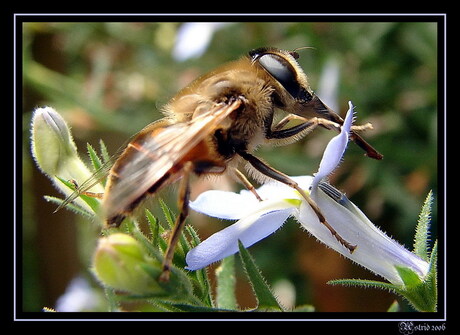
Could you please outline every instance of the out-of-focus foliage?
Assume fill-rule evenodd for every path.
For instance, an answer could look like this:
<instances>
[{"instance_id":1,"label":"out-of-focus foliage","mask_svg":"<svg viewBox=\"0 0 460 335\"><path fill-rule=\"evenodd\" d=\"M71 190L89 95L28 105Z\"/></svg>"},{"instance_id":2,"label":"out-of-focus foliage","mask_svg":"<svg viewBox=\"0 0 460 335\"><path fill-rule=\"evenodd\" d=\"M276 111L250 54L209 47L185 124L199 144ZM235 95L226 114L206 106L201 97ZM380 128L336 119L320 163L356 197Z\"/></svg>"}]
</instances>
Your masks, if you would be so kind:
<instances>
[{"instance_id":1,"label":"out-of-focus foliage","mask_svg":"<svg viewBox=\"0 0 460 335\"><path fill-rule=\"evenodd\" d=\"M24 310L32 310L48 304L46 287L56 285L44 280L42 265L47 262L46 254L38 252L40 245L56 243L56 231L40 232L40 221L47 221L46 212L38 209L44 204L42 188L30 158L29 128L32 110L37 106L51 105L61 112L70 125L80 150L84 152L86 141L97 146L101 137L107 145L110 153L114 153L135 133L151 122L161 117L160 108L182 87L199 75L256 47L271 46L290 50L306 46L314 48L301 50L299 62L307 74L312 88L321 97L318 87L330 64L335 64L339 71L336 101L325 101L339 107L338 113L343 114L347 108L347 101L351 100L359 112L357 123L372 122L375 129L362 135L385 156L382 162L364 158L359 148L351 143L345 160L333 177L335 184L377 224L406 246L410 246L418 211L427 193L432 190L437 200L437 171L438 123L437 94L437 24L432 22L388 22L234 23L221 26L214 33L203 56L179 62L172 57L176 33L182 24L165 22L159 23L40 23L23 24L23 78L24 214L24 274L29 277L24 283ZM295 285L297 305L308 303L315 305L317 310L368 310L361 297L359 304L336 287L331 288L322 286L327 280L345 277L364 277L354 271L361 271L297 231L287 227L271 238L271 243L253 247L251 252L270 283L287 279ZM283 148L262 148L258 154L275 167L290 175L302 175L314 173L327 140L336 134L318 128L304 140ZM77 228L79 239L79 260L74 261L84 269L94 245L88 246L97 233L88 228ZM217 229L217 222L200 224L204 217L191 217L196 219L202 239ZM432 233L436 240L436 202L433 206ZM335 299L327 299L329 292L336 292ZM164 194L174 200L174 190ZM384 306L389 306L388 296L383 296ZM159 206L152 201L152 210Z\"/></svg>"}]
</instances>

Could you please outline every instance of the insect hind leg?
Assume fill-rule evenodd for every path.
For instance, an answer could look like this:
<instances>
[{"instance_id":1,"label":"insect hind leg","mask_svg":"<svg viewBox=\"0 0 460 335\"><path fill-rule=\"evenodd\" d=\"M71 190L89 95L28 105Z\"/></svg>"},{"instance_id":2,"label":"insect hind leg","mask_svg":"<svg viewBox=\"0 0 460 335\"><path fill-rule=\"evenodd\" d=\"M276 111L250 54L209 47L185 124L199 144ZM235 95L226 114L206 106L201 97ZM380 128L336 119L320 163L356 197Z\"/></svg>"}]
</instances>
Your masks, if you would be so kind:
<instances>
[{"instance_id":1,"label":"insect hind leg","mask_svg":"<svg viewBox=\"0 0 460 335\"><path fill-rule=\"evenodd\" d=\"M180 237L180 235L185 225L185 221L188 215L189 210L190 186L189 181L193 166L191 162L185 164L183 171L184 171L183 177L181 181L179 192L179 197L178 201L181 212L177 217L171 234L169 240L162 266L163 267L162 272L159 278L159 281L165 282L169 281L171 267L175 249Z\"/></svg>"}]
</instances>

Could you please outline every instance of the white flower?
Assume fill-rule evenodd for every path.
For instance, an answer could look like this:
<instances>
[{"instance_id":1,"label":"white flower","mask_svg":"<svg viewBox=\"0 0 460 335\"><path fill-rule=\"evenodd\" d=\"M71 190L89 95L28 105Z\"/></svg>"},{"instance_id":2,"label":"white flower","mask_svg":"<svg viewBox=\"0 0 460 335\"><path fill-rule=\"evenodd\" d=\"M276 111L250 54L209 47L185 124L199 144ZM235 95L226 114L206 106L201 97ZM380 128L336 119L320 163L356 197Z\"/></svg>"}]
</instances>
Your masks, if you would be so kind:
<instances>
[{"instance_id":1,"label":"white flower","mask_svg":"<svg viewBox=\"0 0 460 335\"><path fill-rule=\"evenodd\" d=\"M81 312L94 310L103 304L105 297L100 294L97 290L92 288L88 281L82 277L76 277L71 281L63 295L60 296L57 300L55 309L59 312Z\"/></svg>"},{"instance_id":2,"label":"white flower","mask_svg":"<svg viewBox=\"0 0 460 335\"><path fill-rule=\"evenodd\" d=\"M228 23L210 22L189 22L181 25L178 31L173 51L173 58L181 62L191 58L196 58L202 55L206 50L210 43L214 33L216 31Z\"/></svg>"},{"instance_id":3,"label":"white flower","mask_svg":"<svg viewBox=\"0 0 460 335\"><path fill-rule=\"evenodd\" d=\"M352 245L357 245L353 253L339 242L325 225L321 223L311 207L296 190L278 182L269 182L256 190L264 201L258 201L251 192L244 190L238 193L219 191L214 190L202 193L196 200L190 203L190 207L196 211L215 217L238 221L232 225L214 234L190 251L186 256L187 270L197 270L223 258L238 252L238 240L248 247L271 234L281 227L290 215L295 217L305 229L320 241L348 258L397 285L403 284L395 266L408 267L422 278L428 273L428 263L409 251L378 229L355 205L336 189L323 181L339 164L346 148L353 119L353 107L351 103L340 134L334 137L326 148L318 172L313 176L292 177L304 191L310 190L310 196L316 203L330 225L341 237Z\"/></svg>"}]
</instances>

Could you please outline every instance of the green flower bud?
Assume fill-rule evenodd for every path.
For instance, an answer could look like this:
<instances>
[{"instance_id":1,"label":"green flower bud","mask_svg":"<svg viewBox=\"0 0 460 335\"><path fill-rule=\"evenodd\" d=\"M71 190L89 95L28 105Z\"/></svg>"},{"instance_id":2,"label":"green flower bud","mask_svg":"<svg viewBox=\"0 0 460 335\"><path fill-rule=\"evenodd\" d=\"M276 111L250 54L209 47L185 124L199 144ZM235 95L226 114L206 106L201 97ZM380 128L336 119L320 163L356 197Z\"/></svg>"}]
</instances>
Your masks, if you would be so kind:
<instances>
[{"instance_id":1,"label":"green flower bud","mask_svg":"<svg viewBox=\"0 0 460 335\"><path fill-rule=\"evenodd\" d=\"M56 187L62 191L65 195L69 195L73 191L63 184L59 178L63 180L74 180L79 184L81 184L93 175L90 171L78 156L77 149L68 126L60 114L50 107L36 108L32 120L31 142L32 144L32 154L39 168L52 180ZM99 184L95 184L90 191L100 193L104 191L103 187ZM77 200L78 204L89 212L93 210L83 201Z\"/></svg>"},{"instance_id":2,"label":"green flower bud","mask_svg":"<svg viewBox=\"0 0 460 335\"><path fill-rule=\"evenodd\" d=\"M161 274L161 263L148 256L146 252L140 243L130 235L120 233L116 233L100 239L93 259L93 270L96 276L104 285L120 291L138 294L148 294L161 295L164 291L156 279Z\"/></svg>"},{"instance_id":3,"label":"green flower bud","mask_svg":"<svg viewBox=\"0 0 460 335\"><path fill-rule=\"evenodd\" d=\"M38 165L44 173L50 176L60 175L64 178L69 176L63 176L63 173L70 174L68 167L69 161L75 164L84 164L79 161L76 147L67 124L59 114L53 109L49 107L35 109L32 121L32 153Z\"/></svg>"}]
</instances>

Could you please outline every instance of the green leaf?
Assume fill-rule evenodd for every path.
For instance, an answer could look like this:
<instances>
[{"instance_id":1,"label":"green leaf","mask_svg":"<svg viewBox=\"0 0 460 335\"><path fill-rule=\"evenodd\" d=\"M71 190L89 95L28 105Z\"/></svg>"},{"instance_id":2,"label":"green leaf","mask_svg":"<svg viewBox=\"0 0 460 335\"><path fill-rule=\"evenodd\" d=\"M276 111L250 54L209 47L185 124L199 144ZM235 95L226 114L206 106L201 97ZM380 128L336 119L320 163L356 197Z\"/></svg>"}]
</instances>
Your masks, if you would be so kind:
<instances>
[{"instance_id":1,"label":"green leaf","mask_svg":"<svg viewBox=\"0 0 460 335\"><path fill-rule=\"evenodd\" d=\"M191 239L191 243L190 244L191 248L193 248L197 246L197 245L201 243L201 241L198 234L197 233L193 228L191 225L186 225L185 230L189 235Z\"/></svg>"},{"instance_id":2,"label":"green leaf","mask_svg":"<svg viewBox=\"0 0 460 335\"><path fill-rule=\"evenodd\" d=\"M155 217L153 215L148 209L145 209L146 218L147 218L148 225L152 239L152 245L157 246L159 242L160 238L160 225L158 219Z\"/></svg>"},{"instance_id":3,"label":"green leaf","mask_svg":"<svg viewBox=\"0 0 460 335\"><path fill-rule=\"evenodd\" d=\"M432 276L436 277L437 271L437 255L438 245L437 241L435 241L430 257L429 269L429 273L428 276Z\"/></svg>"},{"instance_id":4,"label":"green leaf","mask_svg":"<svg viewBox=\"0 0 460 335\"><path fill-rule=\"evenodd\" d=\"M417 224L416 231L414 239L414 253L423 259L428 261L428 249L429 235L429 231L431 216L431 208L433 200L433 195L431 189L426 198L419 215L419 219Z\"/></svg>"},{"instance_id":5,"label":"green leaf","mask_svg":"<svg viewBox=\"0 0 460 335\"><path fill-rule=\"evenodd\" d=\"M217 282L216 295L217 293L217 307L219 308L235 310L237 309L237 304L235 294L236 277L235 276L235 257L232 255L223 259L220 265L215 271Z\"/></svg>"},{"instance_id":6,"label":"green leaf","mask_svg":"<svg viewBox=\"0 0 460 335\"><path fill-rule=\"evenodd\" d=\"M116 294L114 289L108 287L104 287L104 291L108 304L108 311L111 312L117 312L121 310L120 307L119 301L117 299Z\"/></svg>"},{"instance_id":7,"label":"green leaf","mask_svg":"<svg viewBox=\"0 0 460 335\"><path fill-rule=\"evenodd\" d=\"M434 264L430 264L430 270L426 277L422 280L410 269L397 267L397 269L403 280L405 285L397 290L397 292L407 299L412 306L419 311L426 312L432 312L436 311L437 301L436 265L436 259L432 259ZM432 254L437 252L437 244L435 244ZM433 258L437 258L435 254Z\"/></svg>"},{"instance_id":8,"label":"green leaf","mask_svg":"<svg viewBox=\"0 0 460 335\"><path fill-rule=\"evenodd\" d=\"M402 290L398 290L398 293L404 297L416 310L423 312L435 312L437 304L437 296L433 290L431 284L422 284L415 287L408 289Z\"/></svg>"},{"instance_id":9,"label":"green leaf","mask_svg":"<svg viewBox=\"0 0 460 335\"><path fill-rule=\"evenodd\" d=\"M160 206L162 210L169 227L169 229L172 229L174 226L175 221L174 216L174 215L170 209L166 204L163 199L159 199Z\"/></svg>"},{"instance_id":10,"label":"green leaf","mask_svg":"<svg viewBox=\"0 0 460 335\"><path fill-rule=\"evenodd\" d=\"M203 302L209 306L213 306L214 304L211 285L207 271L207 267L199 270L193 271L189 273L189 276L195 277L197 284L199 292L196 294ZM186 225L185 230L190 237L190 247L192 248L197 246L201 242L199 237L197 233L191 225Z\"/></svg>"},{"instance_id":11,"label":"green leaf","mask_svg":"<svg viewBox=\"0 0 460 335\"><path fill-rule=\"evenodd\" d=\"M296 312L313 312L315 311L315 307L312 305L307 304L303 305L297 306L291 311Z\"/></svg>"},{"instance_id":12,"label":"green leaf","mask_svg":"<svg viewBox=\"0 0 460 335\"><path fill-rule=\"evenodd\" d=\"M172 265L171 270L171 275L169 281L165 282L159 281L158 284L165 292L157 295L150 295L140 296L137 298L151 298L160 297L169 301L180 303L190 303L201 306L201 302L194 296L192 284L184 271ZM161 267L152 266L148 264L141 264L141 268L153 279L157 281L160 276L162 271Z\"/></svg>"},{"instance_id":13,"label":"green leaf","mask_svg":"<svg viewBox=\"0 0 460 335\"><path fill-rule=\"evenodd\" d=\"M249 253L244 247L240 240L239 243L239 252L246 274L251 285L255 295L258 302L258 310L284 310L280 304L277 300L270 288L261 274L252 257Z\"/></svg>"},{"instance_id":14,"label":"green leaf","mask_svg":"<svg viewBox=\"0 0 460 335\"><path fill-rule=\"evenodd\" d=\"M108 172L113 163L108 153L107 148L102 140L100 140L100 149L101 153L100 156L97 154L95 149L87 142L87 149L88 153L92 166L94 173L95 171L94 177L96 177L105 188L106 182L106 172Z\"/></svg>"},{"instance_id":15,"label":"green leaf","mask_svg":"<svg viewBox=\"0 0 460 335\"><path fill-rule=\"evenodd\" d=\"M150 255L154 257L157 261L161 262L163 261L163 257L161 253L158 249L157 245L155 245L144 235L140 229L136 226L135 229L132 229L131 233L133 237L135 237L137 241L139 241L146 249Z\"/></svg>"},{"instance_id":16,"label":"green leaf","mask_svg":"<svg viewBox=\"0 0 460 335\"><path fill-rule=\"evenodd\" d=\"M173 303L170 305L177 310L175 311L190 312L232 312L232 310L229 310L220 308L216 308L204 306L199 306L187 304Z\"/></svg>"},{"instance_id":17,"label":"green leaf","mask_svg":"<svg viewBox=\"0 0 460 335\"><path fill-rule=\"evenodd\" d=\"M436 240L430 256L430 263L429 272L424 281L426 293L429 299L427 306L430 311L436 311L437 307L438 294L437 293L437 256L438 244Z\"/></svg>"},{"instance_id":18,"label":"green leaf","mask_svg":"<svg viewBox=\"0 0 460 335\"><path fill-rule=\"evenodd\" d=\"M331 280L327 282L327 284L334 285L353 286L367 288L375 288L387 290L395 292L394 291L398 288L396 285L389 283L378 281L369 280L357 279L339 279L337 280Z\"/></svg>"},{"instance_id":19,"label":"green leaf","mask_svg":"<svg viewBox=\"0 0 460 335\"><path fill-rule=\"evenodd\" d=\"M399 266L395 266L395 267L403 282L406 288L409 288L414 287L421 284L422 282L417 273L416 273L412 270L408 268Z\"/></svg>"},{"instance_id":20,"label":"green leaf","mask_svg":"<svg viewBox=\"0 0 460 335\"><path fill-rule=\"evenodd\" d=\"M92 146L88 143L87 142L87 147L89 158L90 158L93 169L93 171L98 171L103 165L102 161L101 160L98 156L96 152Z\"/></svg>"},{"instance_id":21,"label":"green leaf","mask_svg":"<svg viewBox=\"0 0 460 335\"><path fill-rule=\"evenodd\" d=\"M65 208L72 211L77 214L90 218L94 218L94 214L89 212L78 206L73 204L74 203L70 203L66 204ZM49 202L53 203L59 206L63 204L65 200L56 197L50 196L44 196L45 200Z\"/></svg>"},{"instance_id":22,"label":"green leaf","mask_svg":"<svg viewBox=\"0 0 460 335\"><path fill-rule=\"evenodd\" d=\"M173 262L178 266L185 267L185 256L189 249L190 251L190 246L182 232L179 237L179 243L177 243L174 254ZM170 230L173 230L176 223L176 217L174 213L162 199L159 199L160 205Z\"/></svg>"},{"instance_id":23,"label":"green leaf","mask_svg":"<svg viewBox=\"0 0 460 335\"><path fill-rule=\"evenodd\" d=\"M394 300L393 302L388 309L387 312L399 312L400 310L400 306L397 300Z\"/></svg>"},{"instance_id":24,"label":"green leaf","mask_svg":"<svg viewBox=\"0 0 460 335\"><path fill-rule=\"evenodd\" d=\"M100 146L101 156L104 163L109 163L111 160L111 158L109 154L106 146L102 139L100 139Z\"/></svg>"},{"instance_id":25,"label":"green leaf","mask_svg":"<svg viewBox=\"0 0 460 335\"><path fill-rule=\"evenodd\" d=\"M96 198L80 194L79 197L95 212L93 213L98 213L100 205L100 201ZM71 190L75 192L75 185L70 181L61 178L57 176L56 177L57 179ZM70 205L70 203L66 205L66 207Z\"/></svg>"},{"instance_id":26,"label":"green leaf","mask_svg":"<svg viewBox=\"0 0 460 335\"><path fill-rule=\"evenodd\" d=\"M402 267L397 267L397 270L405 284L400 286L389 283L369 280L351 279L342 279L329 281L328 284L335 285L354 286L366 288L374 288L387 290L400 295L406 299L417 311L430 312L436 311L437 296L436 291L436 285L428 276L423 282L412 270Z\"/></svg>"}]
</instances>

